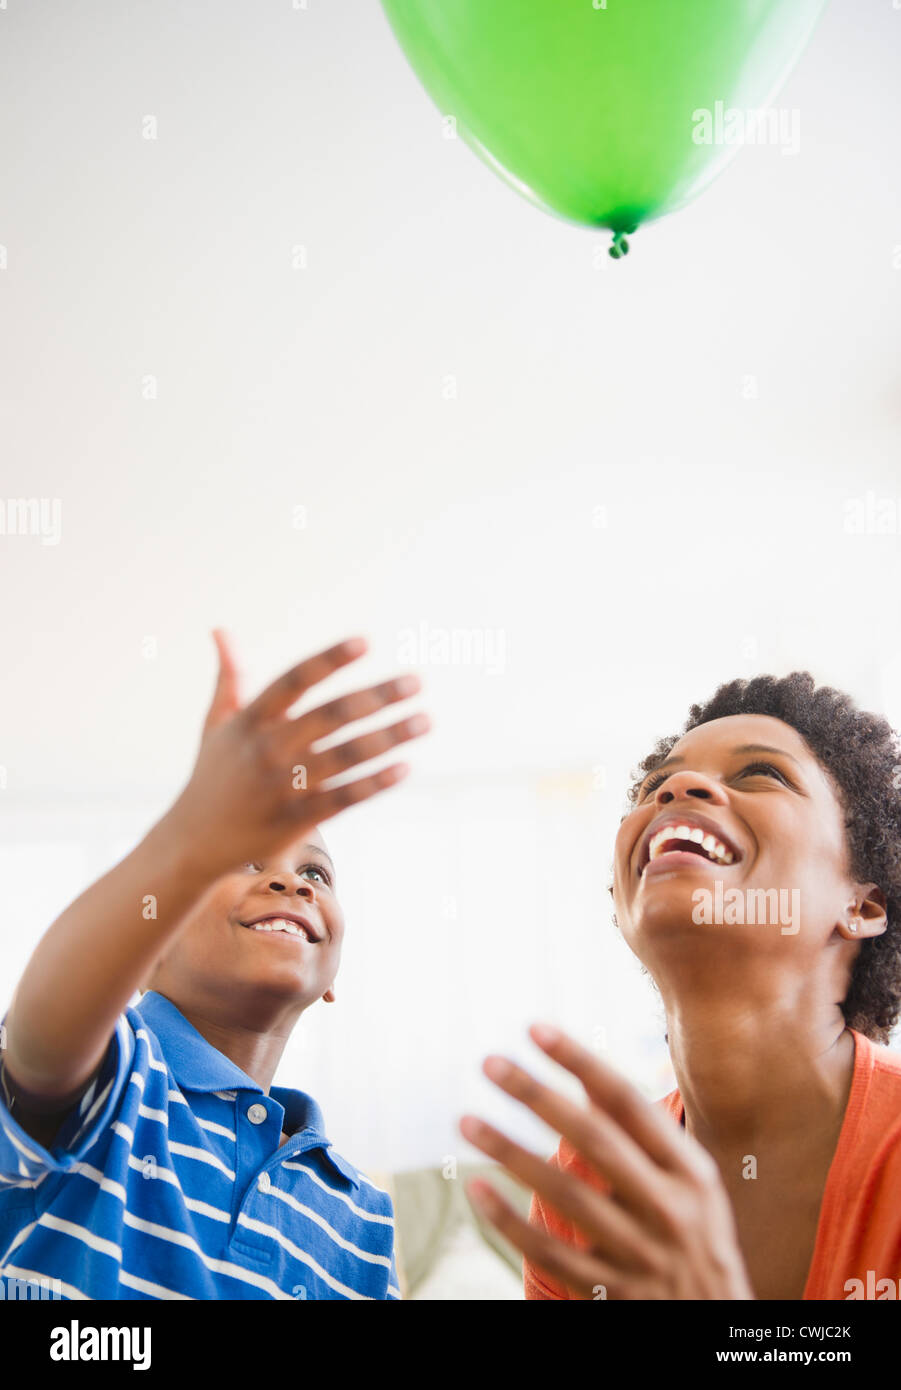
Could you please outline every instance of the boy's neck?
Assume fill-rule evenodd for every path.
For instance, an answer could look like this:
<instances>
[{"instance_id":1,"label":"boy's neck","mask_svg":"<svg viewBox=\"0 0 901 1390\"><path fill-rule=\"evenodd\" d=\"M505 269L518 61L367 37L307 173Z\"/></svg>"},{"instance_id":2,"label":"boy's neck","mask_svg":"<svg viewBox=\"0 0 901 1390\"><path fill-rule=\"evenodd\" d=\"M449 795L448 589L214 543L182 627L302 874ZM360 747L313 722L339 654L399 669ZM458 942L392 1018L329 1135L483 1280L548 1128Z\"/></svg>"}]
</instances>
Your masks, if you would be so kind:
<instances>
[{"instance_id":1,"label":"boy's neck","mask_svg":"<svg viewBox=\"0 0 901 1390\"><path fill-rule=\"evenodd\" d=\"M205 1040L260 1086L265 1094L269 1094L272 1082L297 1018L297 1011L272 1021L271 1027L247 1026L230 1017L226 1022L203 1007L166 996Z\"/></svg>"}]
</instances>

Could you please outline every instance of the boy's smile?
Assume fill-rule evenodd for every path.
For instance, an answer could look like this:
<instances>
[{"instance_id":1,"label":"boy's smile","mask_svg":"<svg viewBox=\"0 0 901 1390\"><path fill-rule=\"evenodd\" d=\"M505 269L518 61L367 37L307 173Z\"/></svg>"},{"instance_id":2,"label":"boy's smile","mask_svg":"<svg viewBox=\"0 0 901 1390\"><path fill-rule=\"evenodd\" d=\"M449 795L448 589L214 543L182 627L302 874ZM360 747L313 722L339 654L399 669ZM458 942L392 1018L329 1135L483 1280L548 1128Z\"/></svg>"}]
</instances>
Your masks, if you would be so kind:
<instances>
[{"instance_id":1,"label":"boy's smile","mask_svg":"<svg viewBox=\"0 0 901 1390\"><path fill-rule=\"evenodd\" d=\"M281 975L286 969L291 978L284 977L285 988L300 988L306 1005L326 995L337 971L343 932L343 916L335 894L334 867L318 831L312 831L301 844L294 844L265 863L248 863L222 881L222 901L230 899L228 918L259 960L267 959ZM244 893L240 894L241 879L251 879Z\"/></svg>"},{"instance_id":2,"label":"boy's smile","mask_svg":"<svg viewBox=\"0 0 901 1390\"><path fill-rule=\"evenodd\" d=\"M207 995L211 988L234 999L238 987L249 1018L255 1015L254 996L267 1017L271 1007L288 1009L294 1017L319 999L331 1000L344 934L343 914L336 895L334 866L319 832L315 829L264 862L247 862L217 880L167 954L151 986L181 1004Z\"/></svg>"},{"instance_id":3,"label":"boy's smile","mask_svg":"<svg viewBox=\"0 0 901 1390\"><path fill-rule=\"evenodd\" d=\"M290 938L299 939L316 945L323 937L313 928L308 917L302 917L294 913L287 913L282 911L265 914L259 917L241 923L242 927L266 934L286 935Z\"/></svg>"}]
</instances>

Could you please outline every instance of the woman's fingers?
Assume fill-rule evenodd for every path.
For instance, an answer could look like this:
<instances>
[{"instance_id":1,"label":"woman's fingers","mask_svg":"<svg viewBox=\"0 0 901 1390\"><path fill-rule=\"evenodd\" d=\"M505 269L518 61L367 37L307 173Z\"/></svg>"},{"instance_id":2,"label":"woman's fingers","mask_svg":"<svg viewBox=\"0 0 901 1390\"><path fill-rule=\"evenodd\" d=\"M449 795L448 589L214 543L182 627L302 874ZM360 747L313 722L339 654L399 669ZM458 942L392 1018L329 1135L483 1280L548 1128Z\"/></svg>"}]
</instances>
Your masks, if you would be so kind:
<instances>
[{"instance_id":1,"label":"woman's fingers","mask_svg":"<svg viewBox=\"0 0 901 1390\"><path fill-rule=\"evenodd\" d=\"M615 1285L616 1275L613 1269L587 1252L565 1244L526 1221L484 1180L472 1180L467 1186L467 1192L487 1219L525 1256L529 1263L546 1272L552 1279L568 1288L576 1298L585 1299L607 1298L607 1288Z\"/></svg>"},{"instance_id":2,"label":"woman's fingers","mask_svg":"<svg viewBox=\"0 0 901 1390\"><path fill-rule=\"evenodd\" d=\"M642 1268L647 1266L653 1256L651 1242L631 1216L608 1197L594 1190L581 1179L532 1153L490 1125L472 1116L464 1116L460 1123L461 1132L470 1143L495 1160L539 1195L562 1216L572 1221L597 1253L616 1264Z\"/></svg>"},{"instance_id":3,"label":"woman's fingers","mask_svg":"<svg viewBox=\"0 0 901 1390\"><path fill-rule=\"evenodd\" d=\"M275 719L289 710L306 692L338 670L361 657L368 649L364 638L351 638L302 661L276 679L247 706L244 714L250 723L257 723Z\"/></svg>"},{"instance_id":4,"label":"woman's fingers","mask_svg":"<svg viewBox=\"0 0 901 1390\"><path fill-rule=\"evenodd\" d=\"M494 1193L487 1200L486 1215L533 1263L583 1297L597 1297L598 1285L615 1297L714 1298L745 1299L753 1296L737 1238L733 1214L714 1159L664 1115L657 1116L642 1096L591 1054L555 1030L538 1024L531 1031L535 1041L580 1080L588 1095L588 1106L575 1105L504 1057L487 1058L483 1070L506 1093L520 1101L567 1139L585 1167L548 1165L544 1172L538 1159L491 1127L467 1118L460 1127L468 1139L530 1185L582 1238L573 1246L529 1225ZM594 1190L591 1169L610 1180L616 1200ZM593 1293L583 1292L594 1279Z\"/></svg>"},{"instance_id":5,"label":"woman's fingers","mask_svg":"<svg viewBox=\"0 0 901 1390\"><path fill-rule=\"evenodd\" d=\"M635 1141L601 1111L580 1106L537 1080L509 1059L490 1056L484 1063L483 1072L501 1089L525 1105L572 1144L585 1161L612 1184L621 1202L630 1209L659 1220L665 1201L660 1169Z\"/></svg>"},{"instance_id":6,"label":"woman's fingers","mask_svg":"<svg viewBox=\"0 0 901 1390\"><path fill-rule=\"evenodd\" d=\"M530 1035L546 1054L580 1080L590 1101L636 1142L655 1163L673 1173L695 1176L709 1176L707 1156L698 1146L686 1142L686 1134L667 1114L648 1102L637 1089L593 1054L565 1034L545 1024L536 1024L530 1030Z\"/></svg>"}]
</instances>

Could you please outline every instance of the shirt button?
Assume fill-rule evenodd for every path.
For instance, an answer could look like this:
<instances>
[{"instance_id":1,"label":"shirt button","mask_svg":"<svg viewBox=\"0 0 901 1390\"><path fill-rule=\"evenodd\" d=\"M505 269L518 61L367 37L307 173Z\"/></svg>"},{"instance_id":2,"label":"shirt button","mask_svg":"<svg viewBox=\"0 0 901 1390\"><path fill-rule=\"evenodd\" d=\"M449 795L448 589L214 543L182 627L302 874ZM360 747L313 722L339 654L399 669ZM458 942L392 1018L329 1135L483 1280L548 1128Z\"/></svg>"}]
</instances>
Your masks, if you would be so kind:
<instances>
[{"instance_id":1,"label":"shirt button","mask_svg":"<svg viewBox=\"0 0 901 1390\"><path fill-rule=\"evenodd\" d=\"M262 1104L254 1103L247 1109L247 1118L254 1124L259 1124L264 1122L267 1117L267 1110Z\"/></svg>"},{"instance_id":2,"label":"shirt button","mask_svg":"<svg viewBox=\"0 0 901 1390\"><path fill-rule=\"evenodd\" d=\"M269 1193L271 1186L271 1182L268 1173L263 1172L258 1175L258 1189L264 1193Z\"/></svg>"}]
</instances>

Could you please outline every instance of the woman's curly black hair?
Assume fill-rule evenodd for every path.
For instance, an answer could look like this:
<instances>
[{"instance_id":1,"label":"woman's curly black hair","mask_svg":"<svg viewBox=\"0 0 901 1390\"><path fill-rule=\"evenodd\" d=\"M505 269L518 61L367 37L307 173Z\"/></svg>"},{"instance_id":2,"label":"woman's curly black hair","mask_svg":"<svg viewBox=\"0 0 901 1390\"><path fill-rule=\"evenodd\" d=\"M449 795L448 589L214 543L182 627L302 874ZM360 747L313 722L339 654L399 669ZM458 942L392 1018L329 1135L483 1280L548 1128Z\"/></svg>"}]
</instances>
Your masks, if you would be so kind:
<instances>
[{"instance_id":1,"label":"woman's curly black hair","mask_svg":"<svg viewBox=\"0 0 901 1390\"><path fill-rule=\"evenodd\" d=\"M851 872L858 881L876 883L886 895L887 929L882 935L862 940L842 1009L846 1024L877 1042L886 1043L901 1011L901 743L884 717L858 709L847 695L826 685L818 688L809 672L795 672L782 678L765 675L723 683L705 704L694 704L681 734L659 739L652 753L641 762L628 798L634 806L641 783L667 756L682 735L709 721L740 714L768 715L784 721L799 733L835 785L844 813Z\"/></svg>"}]
</instances>

